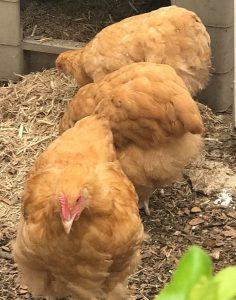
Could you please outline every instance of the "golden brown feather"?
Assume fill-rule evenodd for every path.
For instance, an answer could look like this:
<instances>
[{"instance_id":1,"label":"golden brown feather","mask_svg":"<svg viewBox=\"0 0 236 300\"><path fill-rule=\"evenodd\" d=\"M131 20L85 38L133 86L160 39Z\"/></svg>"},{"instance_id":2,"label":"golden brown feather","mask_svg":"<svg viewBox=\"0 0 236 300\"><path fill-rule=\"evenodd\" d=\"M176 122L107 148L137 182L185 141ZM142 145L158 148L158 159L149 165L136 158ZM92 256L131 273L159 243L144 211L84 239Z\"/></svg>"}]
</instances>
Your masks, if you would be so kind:
<instances>
[{"instance_id":1,"label":"golden brown feather","mask_svg":"<svg viewBox=\"0 0 236 300\"><path fill-rule=\"evenodd\" d=\"M143 234L143 228L139 217L137 205L137 196L133 186L122 171L114 153L112 136L107 121L94 116L79 121L74 127L63 134L50 145L39 157L29 175L24 192L22 209L23 213L13 247L14 258L21 272L23 281L35 295L60 297L68 295L72 295L75 299L85 300L98 299L118 300L125 299L127 291L126 286L127 276L131 273L138 263L140 245ZM74 220L69 235L64 231L62 221L63 210L60 209L59 196L62 191L67 196L70 206L77 202L78 195L82 192L86 203L78 220Z\"/></svg>"},{"instance_id":2,"label":"golden brown feather","mask_svg":"<svg viewBox=\"0 0 236 300\"><path fill-rule=\"evenodd\" d=\"M119 69L123 66L136 62L154 62L160 64L167 64L173 67L177 73L183 80L192 95L194 95L200 90L204 88L208 80L211 63L211 59L210 38L203 24L196 14L183 8L172 6L162 8L152 12L131 17L109 26L105 28L100 32L82 49L78 51L62 53L57 59L57 65L63 61L65 73L70 74L75 77L80 86L99 80L107 74Z\"/></svg>"},{"instance_id":3,"label":"golden brown feather","mask_svg":"<svg viewBox=\"0 0 236 300\"><path fill-rule=\"evenodd\" d=\"M191 97L183 81L170 66L151 63L134 63L126 66L106 76L98 82L87 85L79 90L68 106L60 124L60 133L73 126L76 121L88 115L97 114L108 119L113 133L117 155L124 171L135 186L142 203L157 186L171 183L179 177L185 165L198 154L202 141L201 135L204 129L203 123L197 105Z\"/></svg>"}]
</instances>

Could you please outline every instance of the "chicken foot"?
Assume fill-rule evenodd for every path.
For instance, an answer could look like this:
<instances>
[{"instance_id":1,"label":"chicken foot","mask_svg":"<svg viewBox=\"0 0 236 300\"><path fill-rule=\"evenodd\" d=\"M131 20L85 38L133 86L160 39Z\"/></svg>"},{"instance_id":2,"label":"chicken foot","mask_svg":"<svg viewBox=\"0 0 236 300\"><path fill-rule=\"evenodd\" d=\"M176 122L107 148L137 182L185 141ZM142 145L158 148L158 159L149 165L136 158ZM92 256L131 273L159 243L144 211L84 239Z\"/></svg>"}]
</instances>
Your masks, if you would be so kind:
<instances>
[{"instance_id":1,"label":"chicken foot","mask_svg":"<svg viewBox=\"0 0 236 300\"><path fill-rule=\"evenodd\" d=\"M146 215L150 216L149 201L148 197L147 199L139 200L139 204L138 205L139 209L144 209Z\"/></svg>"}]
</instances>

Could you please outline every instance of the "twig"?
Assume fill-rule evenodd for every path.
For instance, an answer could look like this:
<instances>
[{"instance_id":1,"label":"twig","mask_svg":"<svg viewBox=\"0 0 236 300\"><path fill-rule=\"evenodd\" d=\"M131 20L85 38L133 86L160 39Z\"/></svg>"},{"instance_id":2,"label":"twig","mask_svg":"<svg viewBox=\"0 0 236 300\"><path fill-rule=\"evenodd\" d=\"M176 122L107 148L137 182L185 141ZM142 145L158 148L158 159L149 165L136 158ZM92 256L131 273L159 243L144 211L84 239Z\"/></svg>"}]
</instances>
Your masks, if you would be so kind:
<instances>
[{"instance_id":1,"label":"twig","mask_svg":"<svg viewBox=\"0 0 236 300\"><path fill-rule=\"evenodd\" d=\"M32 38L35 34L37 28L37 24L36 24L33 29L32 34L31 32L31 36Z\"/></svg>"},{"instance_id":2,"label":"twig","mask_svg":"<svg viewBox=\"0 0 236 300\"><path fill-rule=\"evenodd\" d=\"M129 4L133 10L137 13L139 13L138 9L136 8L132 2L128 1Z\"/></svg>"}]
</instances>

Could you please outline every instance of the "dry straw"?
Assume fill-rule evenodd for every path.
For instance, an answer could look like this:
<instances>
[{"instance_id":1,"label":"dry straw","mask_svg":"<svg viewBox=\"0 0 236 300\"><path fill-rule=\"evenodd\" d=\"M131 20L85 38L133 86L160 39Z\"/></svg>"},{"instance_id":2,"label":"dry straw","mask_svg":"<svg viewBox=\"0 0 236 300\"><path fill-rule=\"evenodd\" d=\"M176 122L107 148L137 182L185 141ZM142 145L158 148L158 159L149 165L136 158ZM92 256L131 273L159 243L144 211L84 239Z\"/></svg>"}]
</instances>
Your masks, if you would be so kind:
<instances>
[{"instance_id":1,"label":"dry straw","mask_svg":"<svg viewBox=\"0 0 236 300\"><path fill-rule=\"evenodd\" d=\"M34 162L36 158L45 148L58 134L58 121L64 110L67 103L73 96L76 93L77 87L76 83L63 75L58 75L56 69L52 69L37 73L33 73L23 77L17 84L10 82L9 86L0 88L0 118L1 122L0 129L0 196L3 201L16 201L19 197L24 184L25 176L27 172Z\"/></svg>"}]
</instances>

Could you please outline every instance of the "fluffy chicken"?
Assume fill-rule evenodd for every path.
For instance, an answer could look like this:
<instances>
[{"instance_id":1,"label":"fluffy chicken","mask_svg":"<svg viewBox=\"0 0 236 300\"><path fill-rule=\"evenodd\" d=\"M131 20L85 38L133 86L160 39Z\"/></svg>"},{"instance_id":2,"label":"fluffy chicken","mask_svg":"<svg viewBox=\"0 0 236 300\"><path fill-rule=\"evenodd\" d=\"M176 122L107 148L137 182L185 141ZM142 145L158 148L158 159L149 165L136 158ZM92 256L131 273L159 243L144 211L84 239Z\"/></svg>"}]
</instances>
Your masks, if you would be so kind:
<instances>
[{"instance_id":1,"label":"fluffy chicken","mask_svg":"<svg viewBox=\"0 0 236 300\"><path fill-rule=\"evenodd\" d=\"M106 76L98 82L89 84L81 88L69 104L60 123L60 133L73 126L76 121L91 114L98 114L108 119L113 133L117 156L125 173L133 183L139 196L140 206L143 206L149 215L148 198L156 187L172 183L181 176L183 168L198 154L202 143L203 123L197 105L191 97L182 79L178 76L173 68L167 65L158 65L154 63L135 63L126 66Z\"/></svg>"},{"instance_id":2,"label":"fluffy chicken","mask_svg":"<svg viewBox=\"0 0 236 300\"><path fill-rule=\"evenodd\" d=\"M23 197L22 215L19 226L16 240L13 245L13 252L14 258L22 274L23 281L35 295L59 297L70 295L79 300L104 299L125 299L126 290L126 279L138 263L140 245L143 234L143 228L139 216L137 203L138 199L133 186L123 172L114 152L112 136L107 121L95 116L91 116L82 120L52 143L39 157L28 178Z\"/></svg>"},{"instance_id":3,"label":"fluffy chicken","mask_svg":"<svg viewBox=\"0 0 236 300\"><path fill-rule=\"evenodd\" d=\"M136 62L154 62L160 64L167 64L173 67L185 83L191 94L194 95L205 86L208 80L211 63L211 59L210 38L203 24L196 14L183 8L173 6L169 6L158 10L128 18L105 28L94 37L83 49L65 52L59 55L56 61L56 66L58 70L75 77L80 86L97 81L109 73L119 69L123 66Z\"/></svg>"}]
</instances>

